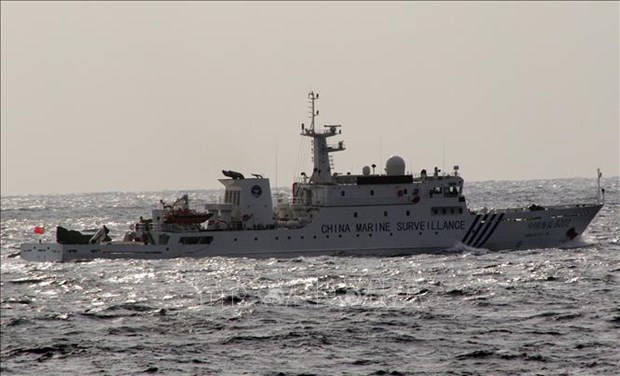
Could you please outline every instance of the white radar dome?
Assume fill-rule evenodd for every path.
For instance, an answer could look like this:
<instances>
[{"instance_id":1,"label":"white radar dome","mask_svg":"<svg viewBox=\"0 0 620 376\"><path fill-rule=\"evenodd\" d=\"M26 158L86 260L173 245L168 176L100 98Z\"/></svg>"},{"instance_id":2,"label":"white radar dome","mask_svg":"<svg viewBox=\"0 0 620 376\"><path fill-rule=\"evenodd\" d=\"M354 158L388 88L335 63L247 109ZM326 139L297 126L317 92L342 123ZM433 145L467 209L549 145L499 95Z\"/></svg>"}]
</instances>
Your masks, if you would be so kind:
<instances>
[{"instance_id":1,"label":"white radar dome","mask_svg":"<svg viewBox=\"0 0 620 376\"><path fill-rule=\"evenodd\" d=\"M370 172L371 170L369 166L364 166L362 170L362 173L365 177L366 176L370 175Z\"/></svg>"},{"instance_id":2,"label":"white radar dome","mask_svg":"<svg viewBox=\"0 0 620 376\"><path fill-rule=\"evenodd\" d=\"M404 175L405 173L405 161L399 156L392 156L386 161L386 165L385 170L387 175Z\"/></svg>"}]
</instances>

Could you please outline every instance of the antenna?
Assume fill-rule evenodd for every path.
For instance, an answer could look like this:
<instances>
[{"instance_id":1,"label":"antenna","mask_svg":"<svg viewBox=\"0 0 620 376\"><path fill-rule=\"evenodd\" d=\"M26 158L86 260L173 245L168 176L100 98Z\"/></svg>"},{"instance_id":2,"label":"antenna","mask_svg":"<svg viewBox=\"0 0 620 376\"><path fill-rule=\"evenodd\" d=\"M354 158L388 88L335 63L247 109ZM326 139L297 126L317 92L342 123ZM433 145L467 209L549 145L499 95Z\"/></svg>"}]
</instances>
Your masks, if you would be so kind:
<instances>
[{"instance_id":1,"label":"antenna","mask_svg":"<svg viewBox=\"0 0 620 376\"><path fill-rule=\"evenodd\" d=\"M597 193L597 200L599 204L604 204L604 189L601 189L600 180L601 182L602 173L600 170L600 168L598 168L597 171L597 188L598 186Z\"/></svg>"},{"instance_id":2,"label":"antenna","mask_svg":"<svg viewBox=\"0 0 620 376\"><path fill-rule=\"evenodd\" d=\"M444 134L443 141L443 157L442 172L443 170L445 175L445 166L446 148L446 138Z\"/></svg>"},{"instance_id":3,"label":"antenna","mask_svg":"<svg viewBox=\"0 0 620 376\"><path fill-rule=\"evenodd\" d=\"M315 112L315 100L319 98L319 94L312 91L308 94L308 98L310 101L311 111L310 109L311 118L310 131L314 131L315 125L315 117L319 115L319 111L317 109Z\"/></svg>"},{"instance_id":4,"label":"antenna","mask_svg":"<svg viewBox=\"0 0 620 376\"><path fill-rule=\"evenodd\" d=\"M381 175L381 166L383 166L382 155L382 136L380 136L379 139L379 158L380 162L379 164L380 168L379 175Z\"/></svg>"},{"instance_id":5,"label":"antenna","mask_svg":"<svg viewBox=\"0 0 620 376\"><path fill-rule=\"evenodd\" d=\"M276 192L278 189L278 141L276 138L275 153L275 158L276 156L275 165L275 184Z\"/></svg>"}]
</instances>

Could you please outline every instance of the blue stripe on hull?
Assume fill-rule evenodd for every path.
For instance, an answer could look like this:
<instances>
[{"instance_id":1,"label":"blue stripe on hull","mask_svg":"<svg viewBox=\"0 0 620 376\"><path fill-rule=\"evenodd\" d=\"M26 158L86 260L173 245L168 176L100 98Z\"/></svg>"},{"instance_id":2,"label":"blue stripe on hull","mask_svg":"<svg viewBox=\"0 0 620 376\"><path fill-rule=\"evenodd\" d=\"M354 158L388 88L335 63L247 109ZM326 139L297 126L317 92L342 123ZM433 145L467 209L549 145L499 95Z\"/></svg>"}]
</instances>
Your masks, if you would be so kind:
<instances>
[{"instance_id":1,"label":"blue stripe on hull","mask_svg":"<svg viewBox=\"0 0 620 376\"><path fill-rule=\"evenodd\" d=\"M477 215L469 228L466 233L461 242L465 244L467 240L473 229L476 225L480 219L481 215Z\"/></svg>"},{"instance_id":2,"label":"blue stripe on hull","mask_svg":"<svg viewBox=\"0 0 620 376\"><path fill-rule=\"evenodd\" d=\"M489 239L496 230L498 226L502 221L505 214L506 213L501 213L497 218L494 223L490 223L488 224L490 225L492 224L492 227L490 227L490 231L485 235L487 236L480 236L479 240L473 245L475 248L479 248L483 246Z\"/></svg>"}]
</instances>

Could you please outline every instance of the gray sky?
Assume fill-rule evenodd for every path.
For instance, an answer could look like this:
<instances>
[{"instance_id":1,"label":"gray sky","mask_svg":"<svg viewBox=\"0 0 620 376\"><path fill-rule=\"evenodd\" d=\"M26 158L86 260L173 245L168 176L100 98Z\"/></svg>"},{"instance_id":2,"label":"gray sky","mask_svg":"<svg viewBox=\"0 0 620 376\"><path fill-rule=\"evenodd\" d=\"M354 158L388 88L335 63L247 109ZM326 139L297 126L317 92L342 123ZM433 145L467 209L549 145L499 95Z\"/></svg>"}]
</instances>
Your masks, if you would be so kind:
<instances>
[{"instance_id":1,"label":"gray sky","mask_svg":"<svg viewBox=\"0 0 620 376\"><path fill-rule=\"evenodd\" d=\"M222 169L264 174L281 186L288 186L301 171L311 171L309 140L299 136L301 122L308 124L307 91L319 91L319 124L343 124L342 138L349 149L333 155L337 171L359 173L364 165L379 164L395 153L403 157L411 171L459 164L465 180L509 180L593 176L599 166L606 176L619 175L619 2L559 2L481 3L447 2L340 3L142 2L1 2L1 194L218 188Z\"/></svg>"}]
</instances>

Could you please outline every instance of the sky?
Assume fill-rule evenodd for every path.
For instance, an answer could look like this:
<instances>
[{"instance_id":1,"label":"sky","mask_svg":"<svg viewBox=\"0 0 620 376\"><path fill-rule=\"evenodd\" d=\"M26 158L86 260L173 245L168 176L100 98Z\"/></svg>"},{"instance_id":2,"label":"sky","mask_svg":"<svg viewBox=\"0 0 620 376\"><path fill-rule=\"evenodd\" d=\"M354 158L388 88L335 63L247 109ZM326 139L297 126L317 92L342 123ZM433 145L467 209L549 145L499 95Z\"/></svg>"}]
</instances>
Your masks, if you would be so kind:
<instances>
[{"instance_id":1,"label":"sky","mask_svg":"<svg viewBox=\"0 0 620 376\"><path fill-rule=\"evenodd\" d=\"M271 186L289 186L302 171L311 172L310 139L300 136L301 123L309 124L308 91L319 92L317 124L342 124L342 136L329 141L343 141L348 150L333 154L336 173L360 173L364 165L383 165L392 154L401 156L412 173L437 166L449 172L457 164L464 179L472 181L593 177L599 167L605 176L620 176L619 66L619 2L124 2L1 2L1 124L1 195L126 191L188 190L220 188L221 169L262 174L271 179Z\"/></svg>"}]
</instances>

